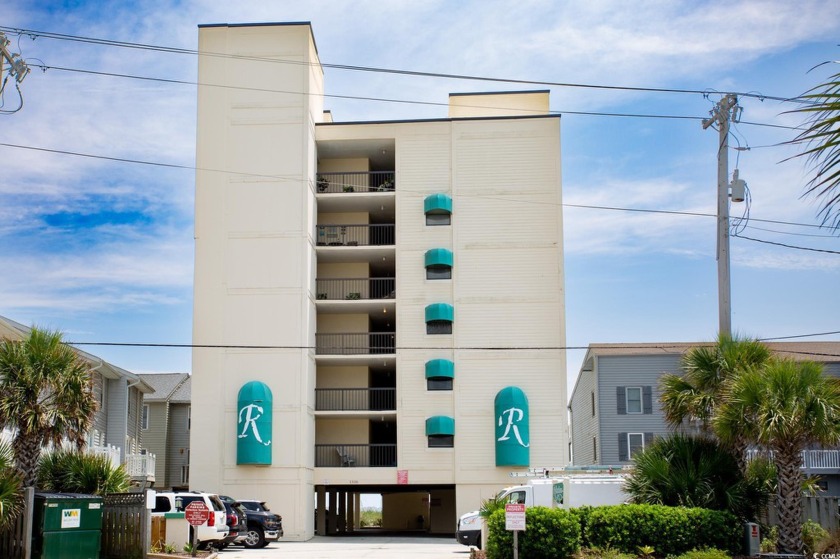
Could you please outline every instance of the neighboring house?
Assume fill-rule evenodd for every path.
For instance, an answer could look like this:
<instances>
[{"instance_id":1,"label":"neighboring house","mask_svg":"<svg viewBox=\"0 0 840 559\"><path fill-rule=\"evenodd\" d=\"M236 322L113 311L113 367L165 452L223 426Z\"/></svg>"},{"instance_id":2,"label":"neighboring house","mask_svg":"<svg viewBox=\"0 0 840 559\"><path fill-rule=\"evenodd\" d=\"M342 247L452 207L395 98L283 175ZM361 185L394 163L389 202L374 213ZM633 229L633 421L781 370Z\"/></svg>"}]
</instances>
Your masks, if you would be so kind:
<instances>
[{"instance_id":1,"label":"neighboring house","mask_svg":"<svg viewBox=\"0 0 840 559\"><path fill-rule=\"evenodd\" d=\"M565 327L559 114L550 111L549 90L450 94L447 118L364 122L334 119L322 106L329 93L309 23L199 26L199 50L226 58L199 57L199 82L223 85L223 89L198 87L196 167L213 168L220 162L241 175L199 172L196 179L193 387L197 428L191 434L190 487L265 501L284 518L285 539L296 540L358 528L361 493L382 495L383 529L453 533L459 514L475 509L509 483L511 470L567 464ZM242 53L258 53L262 59L295 60L294 65L242 61Z\"/></svg>"},{"instance_id":2,"label":"neighboring house","mask_svg":"<svg viewBox=\"0 0 840 559\"><path fill-rule=\"evenodd\" d=\"M681 359L690 348L711 343L630 343L626 344L590 344L569 403L572 452L572 464L577 465L622 465L630 463L633 453L645 447L656 437L666 435L673 431L666 422L659 401L659 380L663 373L681 374ZM840 377L840 342L773 342L765 344L777 355L802 360L810 360L823 363L826 374ZM840 494L840 449L818 449L805 453L805 468L807 472L823 476L830 494Z\"/></svg>"},{"instance_id":3,"label":"neighboring house","mask_svg":"<svg viewBox=\"0 0 840 559\"><path fill-rule=\"evenodd\" d=\"M155 391L144 395L142 423L144 431L143 440L148 449L156 455L155 488L179 490L189 488L189 457L191 376L185 373L166 373L164 374L146 374L138 375Z\"/></svg>"},{"instance_id":4,"label":"neighboring house","mask_svg":"<svg viewBox=\"0 0 840 559\"><path fill-rule=\"evenodd\" d=\"M84 351L74 348L78 356L90 365L94 392L98 405L87 440L89 452L108 456L116 464L124 464L134 483L141 485L155 483L154 468L155 457L143 447L141 421L143 394L152 392L152 388L137 375L118 367ZM30 328L0 316L0 338L20 340L28 336Z\"/></svg>"}]
</instances>

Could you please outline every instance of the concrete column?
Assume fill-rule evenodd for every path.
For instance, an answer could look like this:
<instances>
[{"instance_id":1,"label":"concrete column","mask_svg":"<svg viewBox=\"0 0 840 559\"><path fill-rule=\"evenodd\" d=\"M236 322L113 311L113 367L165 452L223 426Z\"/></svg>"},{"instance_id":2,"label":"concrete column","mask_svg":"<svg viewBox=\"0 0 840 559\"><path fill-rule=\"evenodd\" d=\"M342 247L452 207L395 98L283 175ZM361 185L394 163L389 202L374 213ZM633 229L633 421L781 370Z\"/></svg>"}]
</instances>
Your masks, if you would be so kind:
<instances>
[{"instance_id":1,"label":"concrete column","mask_svg":"<svg viewBox=\"0 0 840 559\"><path fill-rule=\"evenodd\" d=\"M316 533L322 536L326 535L327 524L326 501L326 492L325 487L322 485L317 487L317 503L316 507L317 511L317 524L315 528Z\"/></svg>"},{"instance_id":2,"label":"concrete column","mask_svg":"<svg viewBox=\"0 0 840 559\"><path fill-rule=\"evenodd\" d=\"M337 530L337 518L338 496L338 491L330 491L329 508L327 531L327 534L334 534Z\"/></svg>"},{"instance_id":3,"label":"concrete column","mask_svg":"<svg viewBox=\"0 0 840 559\"><path fill-rule=\"evenodd\" d=\"M347 494L344 490L338 493L338 516L337 520L338 524L338 532L343 533L346 531L347 521L346 522L347 508Z\"/></svg>"},{"instance_id":4,"label":"concrete column","mask_svg":"<svg viewBox=\"0 0 840 559\"><path fill-rule=\"evenodd\" d=\"M356 494L352 492L347 494L347 519L346 528L347 532L353 532L356 526L356 519L354 503Z\"/></svg>"}]
</instances>

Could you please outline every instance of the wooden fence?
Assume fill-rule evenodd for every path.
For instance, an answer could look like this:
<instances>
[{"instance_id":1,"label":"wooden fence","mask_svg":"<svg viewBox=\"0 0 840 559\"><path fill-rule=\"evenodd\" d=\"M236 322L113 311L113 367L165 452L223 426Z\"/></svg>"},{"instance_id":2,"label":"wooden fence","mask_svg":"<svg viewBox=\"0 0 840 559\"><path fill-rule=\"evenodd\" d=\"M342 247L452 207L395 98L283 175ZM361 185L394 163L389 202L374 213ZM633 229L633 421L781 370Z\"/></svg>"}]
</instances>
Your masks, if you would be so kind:
<instances>
[{"instance_id":1,"label":"wooden fence","mask_svg":"<svg viewBox=\"0 0 840 559\"><path fill-rule=\"evenodd\" d=\"M24 502L23 509L16 522L8 529L0 533L0 557L7 559L30 559L31 555L32 525L32 519L34 507L34 488L28 487L24 489Z\"/></svg>"},{"instance_id":2,"label":"wooden fence","mask_svg":"<svg viewBox=\"0 0 840 559\"><path fill-rule=\"evenodd\" d=\"M151 511L146 508L146 492L141 493L127 493L107 494L104 499L102 527L102 546L100 556L104 559L144 559L149 552L151 532Z\"/></svg>"},{"instance_id":3,"label":"wooden fence","mask_svg":"<svg viewBox=\"0 0 840 559\"><path fill-rule=\"evenodd\" d=\"M832 532L840 528L840 517L838 517L838 506L840 506L840 497L808 496L804 498L804 505L803 520L812 520L817 523L830 532ZM767 525L775 525L779 523L778 515L773 504L768 507L766 518Z\"/></svg>"}]
</instances>

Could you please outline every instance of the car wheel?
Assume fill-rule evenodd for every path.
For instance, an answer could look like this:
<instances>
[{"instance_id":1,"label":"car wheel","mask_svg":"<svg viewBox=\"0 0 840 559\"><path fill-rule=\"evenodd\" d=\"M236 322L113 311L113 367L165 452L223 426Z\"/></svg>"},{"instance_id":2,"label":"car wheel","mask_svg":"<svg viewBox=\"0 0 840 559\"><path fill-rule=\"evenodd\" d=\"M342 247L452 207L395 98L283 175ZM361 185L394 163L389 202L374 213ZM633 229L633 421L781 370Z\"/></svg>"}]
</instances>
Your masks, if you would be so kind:
<instances>
[{"instance_id":1,"label":"car wheel","mask_svg":"<svg viewBox=\"0 0 840 559\"><path fill-rule=\"evenodd\" d=\"M251 549L264 547L266 543L265 540L263 530L258 526L253 526L248 529L247 535L243 543L244 546Z\"/></svg>"}]
</instances>

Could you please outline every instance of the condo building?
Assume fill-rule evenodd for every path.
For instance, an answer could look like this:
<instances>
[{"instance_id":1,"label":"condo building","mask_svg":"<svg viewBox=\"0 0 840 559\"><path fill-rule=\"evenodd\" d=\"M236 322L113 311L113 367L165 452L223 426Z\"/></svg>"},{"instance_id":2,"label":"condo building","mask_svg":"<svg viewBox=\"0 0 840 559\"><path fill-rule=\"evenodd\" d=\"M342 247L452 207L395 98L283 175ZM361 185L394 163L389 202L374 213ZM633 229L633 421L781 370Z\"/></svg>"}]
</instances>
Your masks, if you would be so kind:
<instances>
[{"instance_id":1,"label":"condo building","mask_svg":"<svg viewBox=\"0 0 840 559\"><path fill-rule=\"evenodd\" d=\"M549 91L451 94L446 118L365 122L334 120L324 108L324 73L309 23L204 25L199 28L199 55L195 219L195 263L190 488L264 501L283 518L286 540L358 530L362 495L382 495L383 529L453 534L458 517L511 483L510 472L568 464L563 252L560 164L560 116L549 112Z\"/></svg>"}]
</instances>

